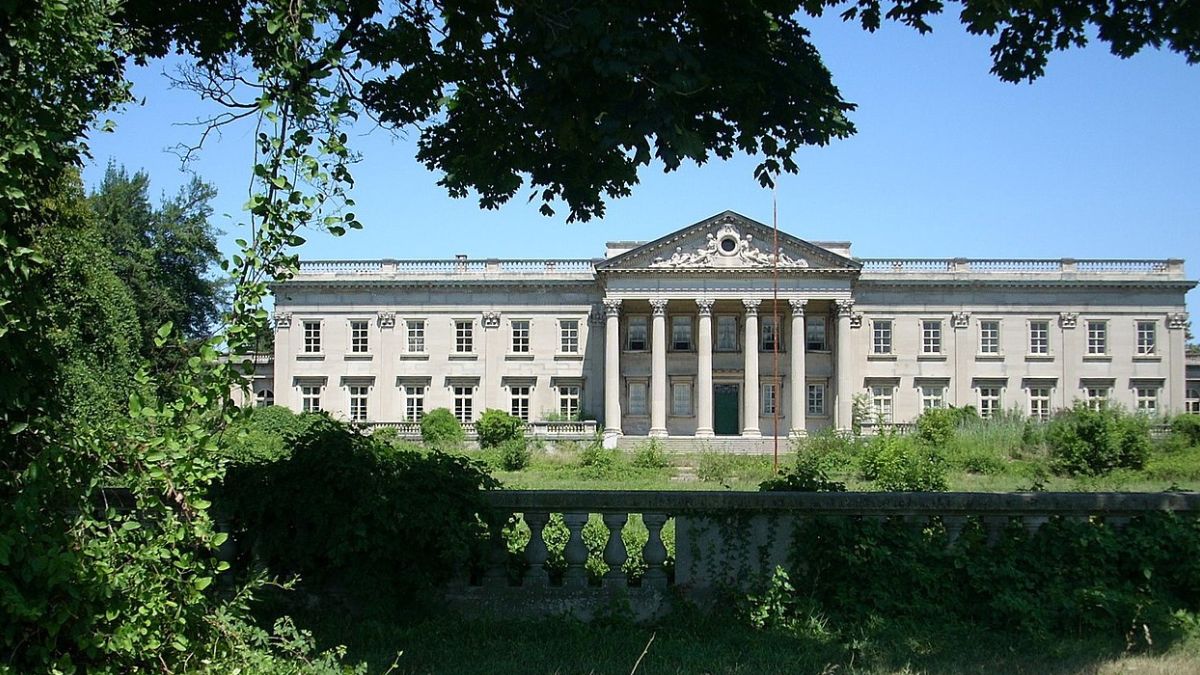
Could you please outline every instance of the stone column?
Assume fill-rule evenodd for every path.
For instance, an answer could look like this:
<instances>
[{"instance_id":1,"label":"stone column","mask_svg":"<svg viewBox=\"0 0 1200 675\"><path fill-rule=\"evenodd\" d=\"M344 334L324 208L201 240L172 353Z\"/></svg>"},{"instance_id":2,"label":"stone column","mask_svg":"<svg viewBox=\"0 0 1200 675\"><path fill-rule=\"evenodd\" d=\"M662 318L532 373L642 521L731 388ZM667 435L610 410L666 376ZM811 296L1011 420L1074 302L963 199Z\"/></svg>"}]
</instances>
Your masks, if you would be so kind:
<instances>
[{"instance_id":1,"label":"stone column","mask_svg":"<svg viewBox=\"0 0 1200 675\"><path fill-rule=\"evenodd\" d=\"M619 364L620 354L619 314L622 300L616 299L604 299L606 318L605 343L605 375L604 446L608 448L615 447L617 440L622 434L620 395L620 368Z\"/></svg>"},{"instance_id":2,"label":"stone column","mask_svg":"<svg viewBox=\"0 0 1200 675\"><path fill-rule=\"evenodd\" d=\"M1186 362L1186 329L1189 317L1186 312L1174 312L1167 315L1166 348L1166 362L1169 369L1165 384L1165 390L1160 392L1159 411L1171 414L1180 414L1185 411L1186 399ZM1156 344L1156 350L1160 351L1164 348Z\"/></svg>"},{"instance_id":3,"label":"stone column","mask_svg":"<svg viewBox=\"0 0 1200 675\"><path fill-rule=\"evenodd\" d=\"M696 299L699 317L697 343L698 349L697 394L698 413L696 437L710 437L714 436L713 425L713 355L712 351L713 345L711 309L714 301L710 299Z\"/></svg>"},{"instance_id":4,"label":"stone column","mask_svg":"<svg viewBox=\"0 0 1200 675\"><path fill-rule=\"evenodd\" d=\"M806 344L805 315L806 299L791 299L792 319L791 324L790 377L791 385L789 422L790 426L790 435L794 437L805 436L807 431L806 408L807 387L806 382Z\"/></svg>"},{"instance_id":5,"label":"stone column","mask_svg":"<svg viewBox=\"0 0 1200 675\"><path fill-rule=\"evenodd\" d=\"M853 309L853 300L837 300L837 350L835 354L837 388L836 395L837 406L836 428L843 431L852 429L852 398L855 392L853 371L854 367L851 343L851 325Z\"/></svg>"},{"instance_id":6,"label":"stone column","mask_svg":"<svg viewBox=\"0 0 1200 675\"><path fill-rule=\"evenodd\" d=\"M652 333L651 406L651 425L648 436L655 437L664 437L668 435L666 424L667 385L666 368L666 333L665 310L667 302L666 298L655 298L650 300L652 308Z\"/></svg>"},{"instance_id":7,"label":"stone column","mask_svg":"<svg viewBox=\"0 0 1200 675\"><path fill-rule=\"evenodd\" d=\"M759 356L758 315L759 299L742 299L746 309L744 349L745 361L744 369L743 402L744 421L742 433L742 437L761 437L759 426Z\"/></svg>"}]
</instances>

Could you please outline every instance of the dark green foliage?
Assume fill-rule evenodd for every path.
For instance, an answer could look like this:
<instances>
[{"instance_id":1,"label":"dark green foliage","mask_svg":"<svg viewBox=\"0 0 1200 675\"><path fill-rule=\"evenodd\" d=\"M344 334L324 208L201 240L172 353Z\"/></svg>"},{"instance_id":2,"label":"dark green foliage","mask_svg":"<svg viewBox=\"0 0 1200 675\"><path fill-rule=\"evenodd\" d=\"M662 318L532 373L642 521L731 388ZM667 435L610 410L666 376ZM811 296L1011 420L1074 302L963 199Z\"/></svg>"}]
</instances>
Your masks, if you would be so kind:
<instances>
[{"instance_id":1,"label":"dark green foliage","mask_svg":"<svg viewBox=\"0 0 1200 675\"><path fill-rule=\"evenodd\" d=\"M614 448L610 449L604 448L601 443L594 442L588 444L580 453L579 461L585 475L598 478L607 476L617 469L620 462L620 451Z\"/></svg>"},{"instance_id":2,"label":"dark green foliage","mask_svg":"<svg viewBox=\"0 0 1200 675\"><path fill-rule=\"evenodd\" d=\"M519 418L501 410L495 409L486 409L476 423L476 428L480 447L486 449L500 446L506 443L524 439L525 427L524 422Z\"/></svg>"},{"instance_id":3,"label":"dark green foliage","mask_svg":"<svg viewBox=\"0 0 1200 675\"><path fill-rule=\"evenodd\" d=\"M251 464L276 462L287 458L292 450L287 440L301 435L310 427L327 416L315 413L295 413L282 405L250 409L245 416L234 423L223 434L227 441L223 446L223 454L235 464Z\"/></svg>"},{"instance_id":4,"label":"dark green foliage","mask_svg":"<svg viewBox=\"0 0 1200 675\"><path fill-rule=\"evenodd\" d=\"M881 491L945 491L948 487L945 462L937 450L914 439L890 433L884 433L870 439L866 444L860 458L860 472L863 478L874 482Z\"/></svg>"},{"instance_id":5,"label":"dark green foliage","mask_svg":"<svg viewBox=\"0 0 1200 675\"><path fill-rule=\"evenodd\" d=\"M957 543L949 546L940 528L915 529L904 522L817 518L799 530L792 566L806 573L794 575L798 595L815 598L818 610L835 625L856 626L865 622L926 623L937 625L970 624L1006 634L1022 634L1040 639L1097 634L1129 638L1135 644L1152 635L1157 640L1181 627L1176 611L1200 611L1200 526L1195 518L1156 513L1134 520L1122 531L1097 523L1053 520L1030 536L1022 526L1009 527L992 547L980 526L968 525Z\"/></svg>"},{"instance_id":6,"label":"dark green foliage","mask_svg":"<svg viewBox=\"0 0 1200 675\"><path fill-rule=\"evenodd\" d=\"M656 439L650 439L648 442L640 446L635 450L631 460L631 465L636 468L647 469L663 469L671 466L671 462L660 442Z\"/></svg>"},{"instance_id":7,"label":"dark green foliage","mask_svg":"<svg viewBox=\"0 0 1200 675\"><path fill-rule=\"evenodd\" d=\"M759 491L843 492L847 489L844 483L830 479L829 473L833 458L830 454L824 454L811 447L801 446L797 453L795 464L777 476L760 483Z\"/></svg>"},{"instance_id":8,"label":"dark green foliage","mask_svg":"<svg viewBox=\"0 0 1200 675\"><path fill-rule=\"evenodd\" d=\"M1086 403L1077 402L1072 408L1061 412L1052 419L1046 431L1046 437L1057 471L1068 474L1102 475L1118 468L1141 469L1150 455L1149 422L1142 416L1129 414L1115 406L1102 406L1098 409L1090 409Z\"/></svg>"},{"instance_id":9,"label":"dark green foliage","mask_svg":"<svg viewBox=\"0 0 1200 675\"><path fill-rule=\"evenodd\" d=\"M522 437L503 441L498 447L500 469L506 471L519 471L527 467L531 460L531 451L526 440Z\"/></svg>"},{"instance_id":10,"label":"dark green foliage","mask_svg":"<svg viewBox=\"0 0 1200 675\"><path fill-rule=\"evenodd\" d=\"M469 459L436 452L395 451L346 425L321 417L299 433L285 436L290 451L280 461L231 468L216 503L237 529L240 549L253 552L255 562L280 575L300 574L305 588L341 590L348 594L395 593L397 598L442 581L473 558L480 534L476 514L483 509L480 490L496 487L496 482Z\"/></svg>"},{"instance_id":11,"label":"dark green foliage","mask_svg":"<svg viewBox=\"0 0 1200 675\"><path fill-rule=\"evenodd\" d=\"M1175 416L1170 423L1171 434L1180 437L1187 445L1194 446L1200 446L1200 415L1194 414L1184 414Z\"/></svg>"},{"instance_id":12,"label":"dark green foliage","mask_svg":"<svg viewBox=\"0 0 1200 675\"><path fill-rule=\"evenodd\" d=\"M935 408L927 410L920 415L916 421L917 435L920 439L936 447L945 447L953 438L956 431L962 424L971 420L977 420L978 416L973 407L967 407L959 408L951 406L946 408Z\"/></svg>"},{"instance_id":13,"label":"dark green foliage","mask_svg":"<svg viewBox=\"0 0 1200 675\"><path fill-rule=\"evenodd\" d=\"M465 440L465 433L460 422L448 409L439 408L427 412L421 420L420 429L423 443L432 448L453 448L461 445Z\"/></svg>"}]
</instances>

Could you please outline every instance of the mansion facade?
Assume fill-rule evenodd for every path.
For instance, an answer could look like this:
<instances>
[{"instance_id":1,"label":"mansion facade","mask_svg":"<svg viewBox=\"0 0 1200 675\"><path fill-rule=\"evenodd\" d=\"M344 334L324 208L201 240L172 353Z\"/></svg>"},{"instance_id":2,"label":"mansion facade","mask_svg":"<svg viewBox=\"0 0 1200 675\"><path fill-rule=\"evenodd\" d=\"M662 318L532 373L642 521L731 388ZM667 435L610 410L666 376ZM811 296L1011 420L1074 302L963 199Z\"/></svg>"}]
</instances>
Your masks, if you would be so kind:
<instances>
[{"instance_id":1,"label":"mansion facade","mask_svg":"<svg viewBox=\"0 0 1200 675\"><path fill-rule=\"evenodd\" d=\"M275 352L253 385L259 400L300 410L326 410L335 416L369 425L413 421L433 408L447 408L467 423L492 407L529 420L594 419L611 446L620 436L761 438L849 428L856 408L883 422L909 422L929 407L974 405L984 416L1013 408L1039 418L1079 400L1108 401L1149 413L1181 412L1194 405L1195 390L1185 384L1185 293L1197 284L1185 279L1182 260L1077 260L853 259L848 242L810 242L779 232L776 250L772 228L729 211L649 242L611 242L603 259L529 260L466 259L303 262L293 279L275 285Z\"/></svg>"}]
</instances>

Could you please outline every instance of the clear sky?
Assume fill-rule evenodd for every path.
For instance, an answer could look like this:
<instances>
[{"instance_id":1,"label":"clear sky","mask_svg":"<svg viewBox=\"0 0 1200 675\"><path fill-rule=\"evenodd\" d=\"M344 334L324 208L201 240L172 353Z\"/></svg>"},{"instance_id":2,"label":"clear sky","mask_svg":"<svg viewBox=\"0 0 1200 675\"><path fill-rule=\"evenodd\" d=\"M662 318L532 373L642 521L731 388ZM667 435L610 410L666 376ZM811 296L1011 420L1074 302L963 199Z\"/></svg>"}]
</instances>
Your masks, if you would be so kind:
<instances>
[{"instance_id":1,"label":"clear sky","mask_svg":"<svg viewBox=\"0 0 1200 675\"><path fill-rule=\"evenodd\" d=\"M864 257L1186 258L1189 279L1200 278L1200 70L1172 52L1146 51L1128 60L1118 59L1100 44L1052 55L1047 75L1031 84L1006 84L990 74L989 40L970 36L954 21L941 20L929 36L890 23L875 35L830 17L806 21L845 99L857 104L858 135L825 148L804 149L798 158L802 173L781 178L778 192L780 229L807 240L852 240L854 255ZM365 158L354 167L356 211L367 229L336 238L312 232L300 255L309 259L496 257L594 257L602 255L605 241L652 239L729 208L769 224L772 196L752 179L755 160L746 156L663 174L660 167L649 166L631 197L610 203L605 220L566 225L564 212L547 219L525 200L527 190L499 211L482 211L473 199L451 199L436 184L438 177L414 161L415 139L364 130L350 142ZM201 108L191 94L167 88L162 62L134 72L135 96L146 101L115 116L118 131L91 139L95 162L85 170L85 182L94 187L109 160L150 172L153 191L174 192L187 178L169 147L197 139L199 129L178 124L195 119ZM217 225L226 232L223 248L229 252L240 231L252 153L251 127L231 128L208 146L193 169L218 188ZM1200 317L1200 291L1187 295L1193 317Z\"/></svg>"}]
</instances>

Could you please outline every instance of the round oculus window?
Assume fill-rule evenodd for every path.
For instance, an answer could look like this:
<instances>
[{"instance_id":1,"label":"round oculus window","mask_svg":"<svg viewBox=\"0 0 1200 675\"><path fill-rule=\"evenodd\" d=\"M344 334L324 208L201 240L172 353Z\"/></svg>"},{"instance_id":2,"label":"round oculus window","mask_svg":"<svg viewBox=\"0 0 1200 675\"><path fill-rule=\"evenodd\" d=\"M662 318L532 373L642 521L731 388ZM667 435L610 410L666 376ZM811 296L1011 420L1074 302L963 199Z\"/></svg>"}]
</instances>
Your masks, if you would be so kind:
<instances>
[{"instance_id":1,"label":"round oculus window","mask_svg":"<svg viewBox=\"0 0 1200 675\"><path fill-rule=\"evenodd\" d=\"M728 253L733 253L737 246L737 241L733 236L723 238L720 242L720 247L723 252Z\"/></svg>"}]
</instances>

